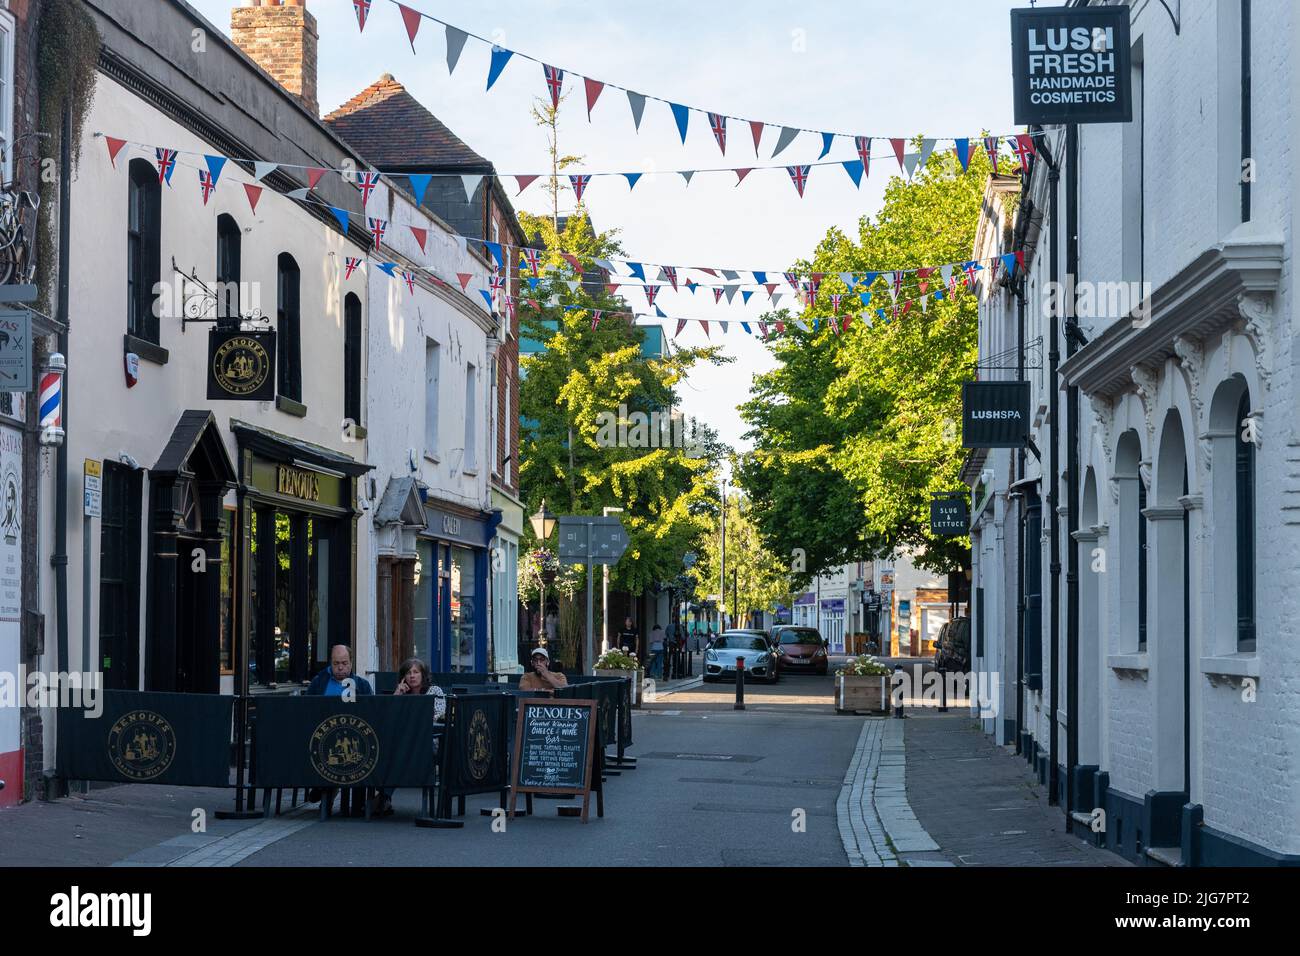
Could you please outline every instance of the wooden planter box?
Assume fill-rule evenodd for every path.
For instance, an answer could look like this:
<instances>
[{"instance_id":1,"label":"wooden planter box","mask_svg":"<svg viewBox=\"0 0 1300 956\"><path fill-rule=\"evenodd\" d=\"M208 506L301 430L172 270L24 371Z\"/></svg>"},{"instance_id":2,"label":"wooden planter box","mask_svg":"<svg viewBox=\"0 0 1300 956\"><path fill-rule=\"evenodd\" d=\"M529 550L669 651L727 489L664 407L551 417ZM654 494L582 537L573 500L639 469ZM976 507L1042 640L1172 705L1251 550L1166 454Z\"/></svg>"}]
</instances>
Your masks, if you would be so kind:
<instances>
[{"instance_id":1,"label":"wooden planter box","mask_svg":"<svg viewBox=\"0 0 1300 956\"><path fill-rule=\"evenodd\" d=\"M889 713L890 706L892 675L878 676L837 676L835 686L835 708L837 713L869 712L874 713Z\"/></svg>"},{"instance_id":2,"label":"wooden planter box","mask_svg":"<svg viewBox=\"0 0 1300 956\"><path fill-rule=\"evenodd\" d=\"M630 678L631 684L631 703L634 708L639 708L641 704L641 670L603 669L597 668L592 672L598 676Z\"/></svg>"}]
</instances>

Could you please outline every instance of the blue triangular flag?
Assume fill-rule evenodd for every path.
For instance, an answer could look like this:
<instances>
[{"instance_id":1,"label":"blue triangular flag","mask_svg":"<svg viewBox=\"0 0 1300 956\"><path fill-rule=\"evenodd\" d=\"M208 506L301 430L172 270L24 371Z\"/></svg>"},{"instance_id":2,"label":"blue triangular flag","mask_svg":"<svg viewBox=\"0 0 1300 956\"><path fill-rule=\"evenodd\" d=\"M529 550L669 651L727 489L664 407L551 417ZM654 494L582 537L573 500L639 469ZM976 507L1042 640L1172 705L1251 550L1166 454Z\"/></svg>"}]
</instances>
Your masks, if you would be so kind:
<instances>
[{"instance_id":1,"label":"blue triangular flag","mask_svg":"<svg viewBox=\"0 0 1300 956\"><path fill-rule=\"evenodd\" d=\"M829 152L832 146L834 137L834 133L822 132L823 146L822 151L818 158L819 160L825 157Z\"/></svg>"},{"instance_id":2,"label":"blue triangular flag","mask_svg":"<svg viewBox=\"0 0 1300 956\"><path fill-rule=\"evenodd\" d=\"M749 300L753 293L752 291L748 291L742 290L741 294L742 296L743 304L747 304Z\"/></svg>"},{"instance_id":3,"label":"blue triangular flag","mask_svg":"<svg viewBox=\"0 0 1300 956\"><path fill-rule=\"evenodd\" d=\"M936 301L946 298L946 294L943 289L939 289L934 292L934 297Z\"/></svg>"},{"instance_id":4,"label":"blue triangular flag","mask_svg":"<svg viewBox=\"0 0 1300 956\"><path fill-rule=\"evenodd\" d=\"M767 276L766 272L753 271L753 275L756 282L761 285L767 285Z\"/></svg>"},{"instance_id":5,"label":"blue triangular flag","mask_svg":"<svg viewBox=\"0 0 1300 956\"><path fill-rule=\"evenodd\" d=\"M643 265L637 262L626 262L632 276L637 278L644 282L646 281Z\"/></svg>"},{"instance_id":6,"label":"blue triangular flag","mask_svg":"<svg viewBox=\"0 0 1300 956\"><path fill-rule=\"evenodd\" d=\"M969 147L969 138L958 138L954 140L954 147L964 172L968 169L970 152Z\"/></svg>"},{"instance_id":7,"label":"blue triangular flag","mask_svg":"<svg viewBox=\"0 0 1300 956\"><path fill-rule=\"evenodd\" d=\"M623 174L629 183L629 189L632 189L636 184L643 174L641 173L625 173Z\"/></svg>"},{"instance_id":8,"label":"blue triangular flag","mask_svg":"<svg viewBox=\"0 0 1300 956\"><path fill-rule=\"evenodd\" d=\"M813 322L813 332L816 333L819 329L820 320L814 317Z\"/></svg>"},{"instance_id":9,"label":"blue triangular flag","mask_svg":"<svg viewBox=\"0 0 1300 956\"><path fill-rule=\"evenodd\" d=\"M752 332L748 323L746 322L741 322L740 324L745 332L752 335Z\"/></svg>"},{"instance_id":10,"label":"blue triangular flag","mask_svg":"<svg viewBox=\"0 0 1300 956\"><path fill-rule=\"evenodd\" d=\"M666 314L662 310L657 304L654 308L656 317L663 318L667 318Z\"/></svg>"},{"instance_id":11,"label":"blue triangular flag","mask_svg":"<svg viewBox=\"0 0 1300 956\"><path fill-rule=\"evenodd\" d=\"M497 264L497 269L503 268L504 262L501 243L485 241L483 243L486 250Z\"/></svg>"},{"instance_id":12,"label":"blue triangular flag","mask_svg":"<svg viewBox=\"0 0 1300 956\"><path fill-rule=\"evenodd\" d=\"M862 160L843 161L842 165L850 177L854 182L856 187L860 187L861 182L864 170L864 166Z\"/></svg>"},{"instance_id":13,"label":"blue triangular flag","mask_svg":"<svg viewBox=\"0 0 1300 956\"><path fill-rule=\"evenodd\" d=\"M347 210L336 207L330 207L331 212L339 223L344 234L348 232L350 216Z\"/></svg>"},{"instance_id":14,"label":"blue triangular flag","mask_svg":"<svg viewBox=\"0 0 1300 956\"><path fill-rule=\"evenodd\" d=\"M491 51L491 60L486 90L490 90L494 83L498 79L512 55L513 51L494 45Z\"/></svg>"},{"instance_id":15,"label":"blue triangular flag","mask_svg":"<svg viewBox=\"0 0 1300 956\"><path fill-rule=\"evenodd\" d=\"M867 291L859 294L861 301L864 306L869 306L871 298L871 292Z\"/></svg>"},{"instance_id":16,"label":"blue triangular flag","mask_svg":"<svg viewBox=\"0 0 1300 956\"><path fill-rule=\"evenodd\" d=\"M489 312L493 311L493 306L491 293L485 289L479 289L480 294L484 297L487 308Z\"/></svg>"},{"instance_id":17,"label":"blue triangular flag","mask_svg":"<svg viewBox=\"0 0 1300 956\"><path fill-rule=\"evenodd\" d=\"M228 159L223 156L205 155L205 159L208 167L212 184L215 186L218 181L223 168Z\"/></svg>"},{"instance_id":18,"label":"blue triangular flag","mask_svg":"<svg viewBox=\"0 0 1300 956\"><path fill-rule=\"evenodd\" d=\"M871 287L878 276L879 272L867 272L862 280L862 284L869 289Z\"/></svg>"},{"instance_id":19,"label":"blue triangular flag","mask_svg":"<svg viewBox=\"0 0 1300 956\"><path fill-rule=\"evenodd\" d=\"M535 291L540 281L540 277L528 276L530 277L526 277L527 280L531 289Z\"/></svg>"},{"instance_id":20,"label":"blue triangular flag","mask_svg":"<svg viewBox=\"0 0 1300 956\"><path fill-rule=\"evenodd\" d=\"M410 174L408 180L415 197L417 205L422 204L424 196L433 176L429 174Z\"/></svg>"},{"instance_id":21,"label":"blue triangular flag","mask_svg":"<svg viewBox=\"0 0 1300 956\"><path fill-rule=\"evenodd\" d=\"M679 104L669 103L671 109L675 119L683 143L685 142L689 117L689 108Z\"/></svg>"},{"instance_id":22,"label":"blue triangular flag","mask_svg":"<svg viewBox=\"0 0 1300 956\"><path fill-rule=\"evenodd\" d=\"M393 262L377 263L378 268L390 276L396 278L395 269L397 264Z\"/></svg>"},{"instance_id":23,"label":"blue triangular flag","mask_svg":"<svg viewBox=\"0 0 1300 956\"><path fill-rule=\"evenodd\" d=\"M1016 264L1016 257L1014 253L1008 253L1000 257L1008 276L1013 277L1015 272Z\"/></svg>"},{"instance_id":24,"label":"blue triangular flag","mask_svg":"<svg viewBox=\"0 0 1300 956\"><path fill-rule=\"evenodd\" d=\"M883 321L888 321L886 314L885 308L880 308L876 310L879 318Z\"/></svg>"}]
</instances>

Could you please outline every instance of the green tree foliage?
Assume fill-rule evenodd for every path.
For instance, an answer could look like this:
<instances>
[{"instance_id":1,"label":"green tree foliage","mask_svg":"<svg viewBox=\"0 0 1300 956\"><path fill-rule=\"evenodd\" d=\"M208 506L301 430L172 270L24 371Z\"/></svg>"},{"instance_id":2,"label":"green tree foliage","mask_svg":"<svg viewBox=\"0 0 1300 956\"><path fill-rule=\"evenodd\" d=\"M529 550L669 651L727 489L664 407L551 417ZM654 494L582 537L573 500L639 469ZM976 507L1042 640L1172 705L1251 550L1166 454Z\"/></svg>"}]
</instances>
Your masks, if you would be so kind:
<instances>
[{"instance_id":1,"label":"green tree foliage","mask_svg":"<svg viewBox=\"0 0 1300 956\"><path fill-rule=\"evenodd\" d=\"M725 450L702 425L698 447L625 447L599 441L603 414L666 412L678 405L676 386L695 365L727 362L716 347L677 350L656 359L642 354L644 331L612 312L630 311L597 280L569 288L575 276L559 250L577 255L586 275L593 269L592 260L622 254L612 235L596 235L584 214L569 216L558 232L551 218L519 215L526 234L540 236L549 254L533 291L525 287L520 295L537 303L521 306L521 334L545 343L546 349L522 361L520 479L528 514L535 511L544 497L553 514L599 515L604 507L623 507L621 519L629 534L629 547L610 577L613 585L637 593L678 576L683 556L708 528L717 468ZM533 547L530 528L524 547ZM604 313L592 328L597 310ZM581 305L566 312L562 305Z\"/></svg>"},{"instance_id":2,"label":"green tree foliage","mask_svg":"<svg viewBox=\"0 0 1300 956\"><path fill-rule=\"evenodd\" d=\"M887 275L878 276L871 288L869 326L858 318L838 335L830 326L832 294L845 294L840 313L860 310L860 300L846 289L837 273L884 273L969 259L984 187L992 165L979 150L964 173L952 152L935 153L911 183L893 178L878 216L861 218L856 242L835 228L829 231L810 259L795 264L796 271L825 273L815 306L803 314L805 321L820 319L820 329L805 332L792 325L787 311L766 318L787 322L786 333L771 342L779 365L756 379L749 401L741 408L756 449L742 461L737 478L755 502L764 543L780 555L800 548L807 555L807 575L847 562L903 548L915 550L917 564L941 572L960 567L969 539L932 538L929 532L930 492L961 490L960 385L972 376L977 353L977 301L964 290L921 309L918 302L895 320ZM909 276L897 304L920 298L918 278ZM943 285L938 270L928 277L928 292ZM873 310L885 307L885 322Z\"/></svg>"},{"instance_id":3,"label":"green tree foliage","mask_svg":"<svg viewBox=\"0 0 1300 956\"><path fill-rule=\"evenodd\" d=\"M726 511L726 585L725 606L731 617L741 619L750 611L774 611L778 602L791 606L793 602L789 562L768 550L761 539L751 504L742 494L728 496ZM687 573L695 582L696 594L716 593L720 583L721 517L720 512L702 542L697 562Z\"/></svg>"}]
</instances>

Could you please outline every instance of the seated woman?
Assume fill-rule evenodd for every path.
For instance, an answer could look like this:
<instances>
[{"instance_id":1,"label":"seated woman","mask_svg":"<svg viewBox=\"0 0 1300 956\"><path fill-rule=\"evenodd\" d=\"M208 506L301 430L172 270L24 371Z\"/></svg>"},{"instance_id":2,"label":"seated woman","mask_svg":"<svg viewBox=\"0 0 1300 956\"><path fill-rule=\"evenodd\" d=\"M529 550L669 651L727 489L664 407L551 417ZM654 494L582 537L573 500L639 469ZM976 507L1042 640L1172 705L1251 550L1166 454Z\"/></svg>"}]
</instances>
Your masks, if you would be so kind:
<instances>
[{"instance_id":1,"label":"seated woman","mask_svg":"<svg viewBox=\"0 0 1300 956\"><path fill-rule=\"evenodd\" d=\"M430 695L434 697L435 722L440 723L445 719L446 709L446 695L442 688L432 683L431 674L427 665L420 658L409 658L401 664L398 671L399 679L393 696ZM391 798L394 788L385 788L377 799L376 813L386 816L393 815ZM438 748L438 738L433 741L435 754Z\"/></svg>"}]
</instances>

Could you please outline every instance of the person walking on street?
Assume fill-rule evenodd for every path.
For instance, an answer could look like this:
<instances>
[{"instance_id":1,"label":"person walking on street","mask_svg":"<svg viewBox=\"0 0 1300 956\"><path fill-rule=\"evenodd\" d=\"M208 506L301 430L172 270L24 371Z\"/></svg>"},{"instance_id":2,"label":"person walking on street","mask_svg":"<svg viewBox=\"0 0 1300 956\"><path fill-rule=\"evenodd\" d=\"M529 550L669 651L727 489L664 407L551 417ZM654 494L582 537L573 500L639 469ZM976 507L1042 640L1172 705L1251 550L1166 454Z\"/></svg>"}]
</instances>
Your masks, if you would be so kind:
<instances>
[{"instance_id":1,"label":"person walking on street","mask_svg":"<svg viewBox=\"0 0 1300 956\"><path fill-rule=\"evenodd\" d=\"M649 671L649 677L656 679L663 679L663 657L665 645L665 635L660 625L656 623L649 637L649 650L650 654Z\"/></svg>"}]
</instances>

